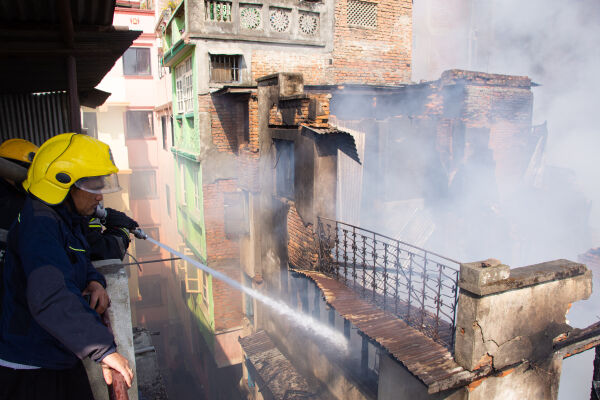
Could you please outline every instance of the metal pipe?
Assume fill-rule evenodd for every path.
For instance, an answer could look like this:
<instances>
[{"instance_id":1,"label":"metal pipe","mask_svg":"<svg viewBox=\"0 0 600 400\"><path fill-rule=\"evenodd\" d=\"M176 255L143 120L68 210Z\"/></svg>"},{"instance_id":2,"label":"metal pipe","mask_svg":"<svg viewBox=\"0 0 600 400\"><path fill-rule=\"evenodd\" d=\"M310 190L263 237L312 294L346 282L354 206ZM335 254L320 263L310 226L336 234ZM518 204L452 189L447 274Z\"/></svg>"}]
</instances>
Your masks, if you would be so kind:
<instances>
[{"instance_id":1,"label":"metal pipe","mask_svg":"<svg viewBox=\"0 0 600 400\"><path fill-rule=\"evenodd\" d=\"M21 182L25 180L27 176L27 169L15 163L0 157L0 177L11 180L15 182Z\"/></svg>"}]
</instances>

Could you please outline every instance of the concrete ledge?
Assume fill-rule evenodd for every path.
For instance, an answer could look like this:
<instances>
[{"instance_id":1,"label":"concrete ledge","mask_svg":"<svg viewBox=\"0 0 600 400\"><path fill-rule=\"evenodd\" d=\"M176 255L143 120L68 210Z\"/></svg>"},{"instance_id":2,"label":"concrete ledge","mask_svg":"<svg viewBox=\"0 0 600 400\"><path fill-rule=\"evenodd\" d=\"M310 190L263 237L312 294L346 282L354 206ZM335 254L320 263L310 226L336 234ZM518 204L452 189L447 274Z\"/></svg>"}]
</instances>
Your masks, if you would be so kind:
<instances>
[{"instance_id":1,"label":"concrete ledge","mask_svg":"<svg viewBox=\"0 0 600 400\"><path fill-rule=\"evenodd\" d=\"M461 274L459 282L459 287L463 290L479 296L485 296L535 285L556 280L560 280L585 274L587 270L584 264L562 259L547 262L509 270L508 276L506 276L508 266L503 265L499 265L491 267L484 267L479 263L475 263L461 264Z\"/></svg>"}]
</instances>

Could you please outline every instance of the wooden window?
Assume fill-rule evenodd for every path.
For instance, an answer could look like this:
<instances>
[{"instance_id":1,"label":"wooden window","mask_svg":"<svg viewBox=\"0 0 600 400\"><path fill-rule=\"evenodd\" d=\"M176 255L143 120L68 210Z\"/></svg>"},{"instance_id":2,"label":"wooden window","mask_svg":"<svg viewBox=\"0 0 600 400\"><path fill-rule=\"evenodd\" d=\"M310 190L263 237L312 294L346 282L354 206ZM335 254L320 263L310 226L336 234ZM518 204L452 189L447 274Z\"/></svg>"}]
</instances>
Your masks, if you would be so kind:
<instances>
[{"instance_id":1,"label":"wooden window","mask_svg":"<svg viewBox=\"0 0 600 400\"><path fill-rule=\"evenodd\" d=\"M241 55L226 55L210 54L210 81L216 83L235 83L240 81Z\"/></svg>"},{"instance_id":2,"label":"wooden window","mask_svg":"<svg viewBox=\"0 0 600 400\"><path fill-rule=\"evenodd\" d=\"M152 128L152 111L146 111L130 110L126 112L126 127L127 125L126 135L127 139L138 139L150 137L154 136Z\"/></svg>"},{"instance_id":3,"label":"wooden window","mask_svg":"<svg viewBox=\"0 0 600 400\"><path fill-rule=\"evenodd\" d=\"M275 185L276 189L276 193L280 196L293 199L294 195L294 143L291 141L274 139L276 155L276 180Z\"/></svg>"},{"instance_id":4,"label":"wooden window","mask_svg":"<svg viewBox=\"0 0 600 400\"><path fill-rule=\"evenodd\" d=\"M186 273L185 277L186 287L186 291L189 293L200 293L200 288L199 269L194 265L186 261Z\"/></svg>"},{"instance_id":5,"label":"wooden window","mask_svg":"<svg viewBox=\"0 0 600 400\"><path fill-rule=\"evenodd\" d=\"M176 85L177 109L177 113L186 113L193 112L193 84L192 61L191 56L179 64L175 69Z\"/></svg>"},{"instance_id":6,"label":"wooden window","mask_svg":"<svg viewBox=\"0 0 600 400\"><path fill-rule=\"evenodd\" d=\"M141 48L131 47L127 49L123 55L123 67L124 75L134 76L141 75L151 75L150 48Z\"/></svg>"}]
</instances>

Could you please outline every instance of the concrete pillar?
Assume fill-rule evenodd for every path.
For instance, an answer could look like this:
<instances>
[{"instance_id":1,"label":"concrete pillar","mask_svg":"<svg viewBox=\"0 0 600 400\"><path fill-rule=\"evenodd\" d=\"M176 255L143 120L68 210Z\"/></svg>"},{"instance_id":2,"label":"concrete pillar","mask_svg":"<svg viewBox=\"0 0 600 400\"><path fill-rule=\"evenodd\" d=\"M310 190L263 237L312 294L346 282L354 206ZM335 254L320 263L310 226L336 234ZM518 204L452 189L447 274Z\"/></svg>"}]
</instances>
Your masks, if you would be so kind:
<instances>
[{"instance_id":1,"label":"concrete pillar","mask_svg":"<svg viewBox=\"0 0 600 400\"><path fill-rule=\"evenodd\" d=\"M494 260L483 262L461 264L459 285L461 290L459 296L456 325L455 359L464 368L472 371L489 365L500 374L481 382L469 390L469 399L483 399L493 393L496 398L508 398L517 393L529 398L541 398L552 399L557 397L562 357L556 358L553 353L553 342L572 329L566 322L566 313L573 302L588 298L591 294L591 273L584 265L566 260L559 260L513 269Z\"/></svg>"},{"instance_id":2,"label":"concrete pillar","mask_svg":"<svg viewBox=\"0 0 600 400\"><path fill-rule=\"evenodd\" d=\"M134 372L134 380L131 387L128 391L129 400L138 400L137 373L135 361L129 292L127 276L121 261L117 259L97 261L93 263L97 270L105 276L107 283L107 291L111 301L111 305L107 311L117 346L117 351L128 360ZM107 387L102 375L101 367L87 358L84 362L93 391L95 400L108 400L108 394Z\"/></svg>"}]
</instances>

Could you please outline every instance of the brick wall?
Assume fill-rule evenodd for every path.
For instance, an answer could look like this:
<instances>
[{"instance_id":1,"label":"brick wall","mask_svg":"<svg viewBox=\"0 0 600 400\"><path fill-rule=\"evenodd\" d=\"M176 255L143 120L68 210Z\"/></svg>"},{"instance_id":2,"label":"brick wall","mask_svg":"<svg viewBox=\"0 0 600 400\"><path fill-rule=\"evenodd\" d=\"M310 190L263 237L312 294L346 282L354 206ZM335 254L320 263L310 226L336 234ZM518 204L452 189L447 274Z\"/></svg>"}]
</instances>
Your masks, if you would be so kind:
<instances>
[{"instance_id":1,"label":"brick wall","mask_svg":"<svg viewBox=\"0 0 600 400\"><path fill-rule=\"evenodd\" d=\"M212 290L214 305L215 329L216 331L233 328L240 327L242 323L243 312L242 307L242 293L218 279L212 279ZM234 264L221 267L217 266L212 266L217 270L240 283L240 277L241 271L238 264Z\"/></svg>"},{"instance_id":2,"label":"brick wall","mask_svg":"<svg viewBox=\"0 0 600 400\"><path fill-rule=\"evenodd\" d=\"M500 185L509 186L520 179L528 166L531 150L528 144L532 134L531 130L533 95L529 88L506 86L486 86L468 85L466 89L465 109L463 118L466 128L481 127L489 128L489 140L487 144L493 152L493 157L496 164L496 177Z\"/></svg>"},{"instance_id":3,"label":"brick wall","mask_svg":"<svg viewBox=\"0 0 600 400\"><path fill-rule=\"evenodd\" d=\"M321 84L330 84L334 83L333 78L331 61L332 59L331 55L327 53L312 53L304 48L297 53L291 53L288 51L271 51L261 50L253 52L251 65L252 77L253 80L268 75L281 72L288 72L303 73L304 83L308 85Z\"/></svg>"},{"instance_id":4,"label":"brick wall","mask_svg":"<svg viewBox=\"0 0 600 400\"><path fill-rule=\"evenodd\" d=\"M256 95L251 95L248 101L249 135L249 142L241 146L238 155L238 183L240 188L252 192L257 192L259 189L259 181L258 177L259 165L259 137L258 114L258 100Z\"/></svg>"},{"instance_id":5,"label":"brick wall","mask_svg":"<svg viewBox=\"0 0 600 400\"><path fill-rule=\"evenodd\" d=\"M313 230L313 225L306 226L298 213L294 204L291 204L287 217L288 237L288 254L290 264L296 267L304 269L316 269L318 260L318 247Z\"/></svg>"},{"instance_id":6,"label":"brick wall","mask_svg":"<svg viewBox=\"0 0 600 400\"><path fill-rule=\"evenodd\" d=\"M210 123L212 139L213 144L217 150L222 152L237 153L238 149L241 144L241 139L244 135L244 131L246 127L245 114L245 107L247 107L247 102L243 98L225 95L201 95L198 100L200 112L208 112L210 115Z\"/></svg>"},{"instance_id":7,"label":"brick wall","mask_svg":"<svg viewBox=\"0 0 600 400\"><path fill-rule=\"evenodd\" d=\"M386 85L394 85L410 82L411 73L412 23L412 0L388 0L372 1L376 4L377 12L376 27L360 27L348 25L348 0L340 0L335 2L334 48L333 53L334 83L348 83Z\"/></svg>"},{"instance_id":8,"label":"brick wall","mask_svg":"<svg viewBox=\"0 0 600 400\"><path fill-rule=\"evenodd\" d=\"M224 260L239 260L239 244L237 240L231 240L227 238L225 233L224 198L224 193L229 192L235 192L237 188L236 180L231 179L227 180L220 180L213 184L209 184L203 185L204 205L204 219L206 231L207 259L209 265L220 262Z\"/></svg>"}]
</instances>

